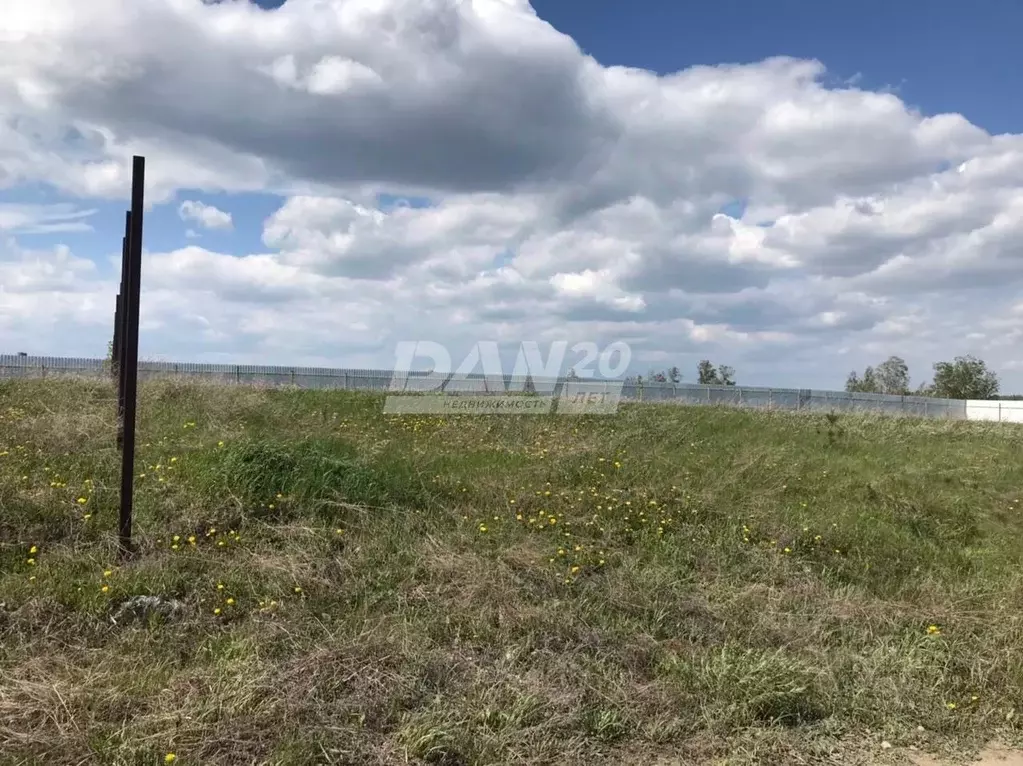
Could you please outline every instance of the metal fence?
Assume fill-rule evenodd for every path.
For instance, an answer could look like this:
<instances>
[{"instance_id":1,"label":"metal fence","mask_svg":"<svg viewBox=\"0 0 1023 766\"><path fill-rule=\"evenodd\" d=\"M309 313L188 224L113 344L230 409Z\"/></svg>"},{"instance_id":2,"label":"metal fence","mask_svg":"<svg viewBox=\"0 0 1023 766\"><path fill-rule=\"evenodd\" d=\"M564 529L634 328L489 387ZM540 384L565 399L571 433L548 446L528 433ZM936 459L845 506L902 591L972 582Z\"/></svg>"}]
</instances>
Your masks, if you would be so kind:
<instances>
[{"instance_id":1,"label":"metal fence","mask_svg":"<svg viewBox=\"0 0 1023 766\"><path fill-rule=\"evenodd\" d=\"M711 386L681 383L627 382L620 393L625 401L666 402L694 405L723 405L777 410L856 411L950 419L967 419L967 404L965 400L815 390L740 386ZM296 387L312 389L339 389L382 392L390 389L393 371L373 370L139 361L139 380L173 376L191 377L230 383ZM0 355L0 378L34 378L65 375L102 377L110 374L109 361L97 359ZM504 393L508 390L523 390L526 380L507 376L497 380L478 374L460 380L414 372L409 375L405 391L441 391L448 394L471 393L475 395ZM559 395L567 379L537 380L532 381L538 389ZM618 381L587 381L587 388L597 391L610 390Z\"/></svg>"}]
</instances>

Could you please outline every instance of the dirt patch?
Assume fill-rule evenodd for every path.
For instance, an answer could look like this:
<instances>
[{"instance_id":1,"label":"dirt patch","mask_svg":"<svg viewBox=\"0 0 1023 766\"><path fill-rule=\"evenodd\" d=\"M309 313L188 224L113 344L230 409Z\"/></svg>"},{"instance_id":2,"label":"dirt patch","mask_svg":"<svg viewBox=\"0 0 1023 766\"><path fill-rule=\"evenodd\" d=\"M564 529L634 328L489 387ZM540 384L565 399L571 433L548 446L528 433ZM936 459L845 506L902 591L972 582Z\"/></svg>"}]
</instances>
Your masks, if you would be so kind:
<instances>
[{"instance_id":1,"label":"dirt patch","mask_svg":"<svg viewBox=\"0 0 1023 766\"><path fill-rule=\"evenodd\" d=\"M1023 766L1023 751L993 746L984 749L975 758L955 761L938 759L931 756L921 755L913 755L910 762L916 766L959 766L959 764L970 764L970 766Z\"/></svg>"}]
</instances>

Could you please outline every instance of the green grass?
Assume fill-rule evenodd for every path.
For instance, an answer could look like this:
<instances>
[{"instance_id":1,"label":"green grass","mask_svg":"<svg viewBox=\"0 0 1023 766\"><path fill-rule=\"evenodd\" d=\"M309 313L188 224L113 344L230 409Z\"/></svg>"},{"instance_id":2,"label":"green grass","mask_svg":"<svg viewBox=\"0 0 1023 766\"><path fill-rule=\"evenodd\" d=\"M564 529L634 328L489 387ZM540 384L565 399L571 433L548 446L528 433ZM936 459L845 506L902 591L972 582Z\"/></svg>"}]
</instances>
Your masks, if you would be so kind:
<instances>
[{"instance_id":1,"label":"green grass","mask_svg":"<svg viewBox=\"0 0 1023 766\"><path fill-rule=\"evenodd\" d=\"M94 380L0 382L0 764L156 764L174 752L177 764L468 764L875 763L908 747L965 752L992 739L1019 741L1017 710L1023 702L1023 516L1023 428L1000 424L794 414L633 404L614 416L383 416L381 398L367 394L260 389L161 381L144 385L140 399L135 531L140 555L118 567L115 540L119 479L112 387ZM139 594L178 600L177 615L110 622L120 603Z\"/></svg>"}]
</instances>

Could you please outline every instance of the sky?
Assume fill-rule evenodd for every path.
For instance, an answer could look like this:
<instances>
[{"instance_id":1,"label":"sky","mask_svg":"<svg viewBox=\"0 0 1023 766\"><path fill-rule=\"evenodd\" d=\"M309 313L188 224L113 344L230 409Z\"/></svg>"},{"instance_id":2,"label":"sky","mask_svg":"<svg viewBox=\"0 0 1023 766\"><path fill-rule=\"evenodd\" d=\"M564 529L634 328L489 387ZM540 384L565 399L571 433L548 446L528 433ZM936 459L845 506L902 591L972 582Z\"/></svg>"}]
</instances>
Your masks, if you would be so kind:
<instances>
[{"instance_id":1,"label":"sky","mask_svg":"<svg viewBox=\"0 0 1023 766\"><path fill-rule=\"evenodd\" d=\"M0 26L0 352L98 357L109 342L133 153L147 157L140 358L159 360L391 368L401 341L439 342L457 363L479 341L497 341L511 360L522 341L629 345L632 373L677 365L691 382L700 359L733 366L740 384L841 389L848 373L898 354L908 362L913 386L931 379L932 365L965 353L980 357L1001 376L1003 392L1023 391L1023 100L1014 97L1023 56L1014 38L1023 24L1023 6L1013 1L857 4L855 13L838 4L794 0L604 3L559 0L354 0L224 0L8 0Z\"/></svg>"}]
</instances>

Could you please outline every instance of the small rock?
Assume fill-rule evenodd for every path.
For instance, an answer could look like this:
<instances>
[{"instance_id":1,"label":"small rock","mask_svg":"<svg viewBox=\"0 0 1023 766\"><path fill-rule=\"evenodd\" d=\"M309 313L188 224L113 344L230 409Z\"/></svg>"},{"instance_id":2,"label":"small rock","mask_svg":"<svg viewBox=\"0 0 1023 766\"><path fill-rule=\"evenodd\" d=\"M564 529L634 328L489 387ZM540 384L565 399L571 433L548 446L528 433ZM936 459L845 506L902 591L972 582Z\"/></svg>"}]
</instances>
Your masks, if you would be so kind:
<instances>
[{"instance_id":1,"label":"small rock","mask_svg":"<svg viewBox=\"0 0 1023 766\"><path fill-rule=\"evenodd\" d=\"M169 619L179 615L183 610L183 605L175 599L166 599L159 596L142 595L131 597L120 605L110 620L115 624L132 620L146 620L152 615L157 615Z\"/></svg>"}]
</instances>

